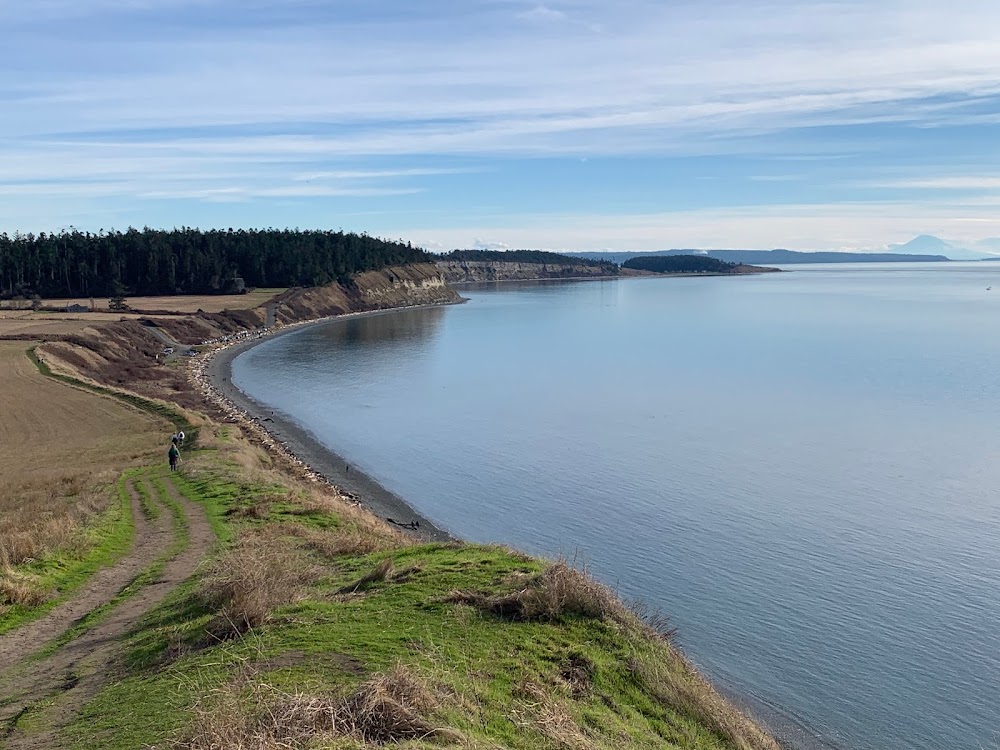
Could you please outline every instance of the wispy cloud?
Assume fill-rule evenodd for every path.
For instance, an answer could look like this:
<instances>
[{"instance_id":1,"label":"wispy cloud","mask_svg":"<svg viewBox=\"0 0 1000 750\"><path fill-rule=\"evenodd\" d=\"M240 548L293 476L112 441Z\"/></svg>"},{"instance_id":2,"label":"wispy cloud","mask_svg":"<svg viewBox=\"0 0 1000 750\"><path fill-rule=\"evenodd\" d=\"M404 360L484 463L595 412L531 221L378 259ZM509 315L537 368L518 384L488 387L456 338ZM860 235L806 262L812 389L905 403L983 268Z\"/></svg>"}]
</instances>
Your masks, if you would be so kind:
<instances>
[{"instance_id":1,"label":"wispy cloud","mask_svg":"<svg viewBox=\"0 0 1000 750\"><path fill-rule=\"evenodd\" d=\"M537 5L530 9L516 13L516 18L526 21L547 23L565 21L568 17L566 13L562 11L554 9L544 5Z\"/></svg>"},{"instance_id":2,"label":"wispy cloud","mask_svg":"<svg viewBox=\"0 0 1000 750\"><path fill-rule=\"evenodd\" d=\"M396 197L420 196L461 213L472 192L466 186L438 195L439 186L518 160L525 165L548 160L654 159L762 155L805 166L761 166L738 182L770 182L766 192L779 191L785 181L815 194L852 182L870 191L912 188L928 192L992 191L1000 185L972 173L930 177L919 168L934 155L916 145L901 155L900 148L915 133L973 123L988 130L1000 120L1000 47L995 42L1000 6L991 0L887 0L875 4L865 0L669 3L647 0L475 1L457 4L447 0L321 3L310 0L37 0L6 7L0 42L0 193L18 200L0 208L0 223L77 212L125 213L129 195L148 213L157 201L252 202L258 211L269 199L300 200L302 224L322 219L313 199L367 198L384 203ZM806 167L839 158L851 164L852 174L821 174ZM882 160L906 161L906 175L880 182ZM490 174L482 174L476 190L496 193ZM625 176L612 186L631 197L631 180ZM751 233L754 218L730 212ZM526 184L539 173L524 165L520 176ZM565 190L552 189L542 199L556 203ZM867 172L862 171L857 153L869 154ZM486 225L478 236L502 238ZM847 233L830 234L828 245Z\"/></svg>"},{"instance_id":3,"label":"wispy cloud","mask_svg":"<svg viewBox=\"0 0 1000 750\"><path fill-rule=\"evenodd\" d=\"M1000 177L992 176L980 176L970 175L966 176L934 177L906 179L883 181L874 181L868 185L883 188L891 188L925 190L949 190L972 191L1000 190Z\"/></svg>"},{"instance_id":4,"label":"wispy cloud","mask_svg":"<svg viewBox=\"0 0 1000 750\"><path fill-rule=\"evenodd\" d=\"M651 250L675 248L743 248L768 249L778 247L801 250L885 251L887 245L871 238L894 237L908 239L916 233L935 234L975 247L983 238L1000 234L1000 216L984 216L973 207L939 207L904 203L880 203L784 205L744 207L622 215L573 215L543 214L519 216L504 224L481 221L467 227L394 227L389 233L400 232L422 243L426 242L442 248L475 247L487 236L491 243L513 247L541 247L554 250L599 250L611 247L636 250Z\"/></svg>"}]
</instances>

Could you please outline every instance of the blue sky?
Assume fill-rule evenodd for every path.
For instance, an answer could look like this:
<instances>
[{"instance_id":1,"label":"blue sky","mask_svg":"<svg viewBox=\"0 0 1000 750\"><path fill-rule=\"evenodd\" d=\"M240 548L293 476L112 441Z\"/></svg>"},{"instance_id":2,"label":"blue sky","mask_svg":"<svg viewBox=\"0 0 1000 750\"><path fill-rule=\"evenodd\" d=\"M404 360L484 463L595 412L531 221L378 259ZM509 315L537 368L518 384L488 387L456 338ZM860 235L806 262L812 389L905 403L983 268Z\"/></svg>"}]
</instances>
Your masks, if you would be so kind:
<instances>
[{"instance_id":1,"label":"blue sky","mask_svg":"<svg viewBox=\"0 0 1000 750\"><path fill-rule=\"evenodd\" d=\"M875 250L928 232L968 246L1000 233L1000 3L984 0L697 1L495 0L282 0L10 0L0 16L0 232L139 226L285 226L342 228L407 239L431 249L480 246L567 249L657 249L669 247L772 247Z\"/></svg>"}]
</instances>

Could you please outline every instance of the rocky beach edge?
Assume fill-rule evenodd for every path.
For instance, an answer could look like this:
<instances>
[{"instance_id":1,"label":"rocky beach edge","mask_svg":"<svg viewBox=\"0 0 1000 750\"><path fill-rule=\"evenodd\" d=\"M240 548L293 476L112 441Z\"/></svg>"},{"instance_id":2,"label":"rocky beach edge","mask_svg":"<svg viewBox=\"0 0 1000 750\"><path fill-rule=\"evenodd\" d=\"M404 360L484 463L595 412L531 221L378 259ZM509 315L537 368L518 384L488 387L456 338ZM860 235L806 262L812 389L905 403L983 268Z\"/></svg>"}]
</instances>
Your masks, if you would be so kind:
<instances>
[{"instance_id":1,"label":"rocky beach edge","mask_svg":"<svg viewBox=\"0 0 1000 750\"><path fill-rule=\"evenodd\" d=\"M384 487L375 479L322 443L309 431L284 414L257 401L239 389L232 381L232 363L237 357L259 344L315 326L338 323L362 316L389 314L407 309L438 306L434 304L412 306L345 314L296 323L241 337L222 347L206 354L192 369L192 380L206 398L223 412L229 421L236 423L265 448L280 454L288 461L297 466L311 479L328 483L347 499L419 538L428 541L454 541L455 537L446 529L427 518L394 493Z\"/></svg>"},{"instance_id":2,"label":"rocky beach edge","mask_svg":"<svg viewBox=\"0 0 1000 750\"><path fill-rule=\"evenodd\" d=\"M330 448L288 416L256 401L232 383L232 363L239 356L259 344L316 326L345 322L356 317L390 314L403 310L463 303L464 299L457 303L440 303L349 313L294 323L262 332L252 332L208 353L195 364L191 377L204 396L223 412L229 421L237 424L264 448L281 455L314 481L326 482L349 501L386 520L390 519L405 531L424 541L459 541L458 537L420 513L404 500ZM754 717L770 730L780 746L786 750L843 750L826 741L782 710L756 695L748 695L726 681L715 679L712 684L735 706Z\"/></svg>"}]
</instances>

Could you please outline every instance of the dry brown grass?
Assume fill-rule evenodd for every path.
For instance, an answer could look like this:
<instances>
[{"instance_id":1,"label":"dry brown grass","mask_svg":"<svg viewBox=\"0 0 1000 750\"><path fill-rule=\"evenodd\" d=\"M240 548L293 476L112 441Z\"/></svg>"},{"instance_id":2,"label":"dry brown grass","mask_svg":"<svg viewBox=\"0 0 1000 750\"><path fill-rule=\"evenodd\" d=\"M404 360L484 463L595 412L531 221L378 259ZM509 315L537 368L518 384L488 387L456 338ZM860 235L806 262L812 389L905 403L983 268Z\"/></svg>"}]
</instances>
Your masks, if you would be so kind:
<instances>
[{"instance_id":1,"label":"dry brown grass","mask_svg":"<svg viewBox=\"0 0 1000 750\"><path fill-rule=\"evenodd\" d=\"M503 617L521 620L554 620L566 615L612 620L623 623L634 623L637 619L608 587L598 582L585 572L572 567L563 561L550 564L541 574L523 577L515 591L502 595L486 595L476 592L456 592L449 597L449 601L471 605L481 610Z\"/></svg>"},{"instance_id":2,"label":"dry brown grass","mask_svg":"<svg viewBox=\"0 0 1000 750\"><path fill-rule=\"evenodd\" d=\"M517 724L537 730L557 747L563 750L592 750L596 746L586 735L567 707L542 686L529 681L519 686L511 718Z\"/></svg>"},{"instance_id":3,"label":"dry brown grass","mask_svg":"<svg viewBox=\"0 0 1000 750\"><path fill-rule=\"evenodd\" d=\"M388 528L384 529L348 524L344 524L334 529L319 529L295 523L282 523L266 527L264 531L277 536L293 537L297 539L301 547L312 551L329 560L348 555L364 555L397 549L411 542L405 539L401 539L399 534ZM242 514L249 515L256 511L248 510Z\"/></svg>"},{"instance_id":4,"label":"dry brown grass","mask_svg":"<svg viewBox=\"0 0 1000 750\"><path fill-rule=\"evenodd\" d=\"M404 667L399 666L388 672L375 674L354 691L340 696L284 693L263 683L230 685L217 692L208 704L196 707L194 723L187 736L175 744L184 750L284 750L323 746L341 739L350 739L365 746L382 746L418 739L437 739L460 740L462 736L453 730L439 727L431 718L440 705L437 694L428 683Z\"/></svg>"},{"instance_id":5,"label":"dry brown grass","mask_svg":"<svg viewBox=\"0 0 1000 750\"><path fill-rule=\"evenodd\" d=\"M41 375L25 354L26 345L15 342L0 342L0 407L0 476L8 483L40 478L48 480L54 471L61 474L71 470L98 472L114 466L126 465L139 458L147 458L162 446L169 428L158 419L111 399L56 382ZM0 494L0 507L4 497Z\"/></svg>"},{"instance_id":6,"label":"dry brown grass","mask_svg":"<svg viewBox=\"0 0 1000 750\"><path fill-rule=\"evenodd\" d=\"M261 288L239 295L198 295L127 297L125 302L131 310L144 311L169 311L181 313L194 313L200 310L210 313L226 310L240 310L258 307L286 289L283 288ZM80 304L90 308L91 298L77 298L75 299L61 299L43 300L42 304L46 307L63 308L71 304ZM107 311L109 298L97 298L93 300L96 311Z\"/></svg>"},{"instance_id":7,"label":"dry brown grass","mask_svg":"<svg viewBox=\"0 0 1000 750\"><path fill-rule=\"evenodd\" d=\"M631 671L658 700L710 728L726 740L737 750L780 750L779 744L744 714L723 698L676 649L667 646L673 653L660 658L633 659L629 664Z\"/></svg>"},{"instance_id":8,"label":"dry brown grass","mask_svg":"<svg viewBox=\"0 0 1000 750\"><path fill-rule=\"evenodd\" d=\"M52 594L42 588L34 577L23 574L10 568L0 567L0 606L17 605L28 607L37 606L49 600Z\"/></svg>"},{"instance_id":9,"label":"dry brown grass","mask_svg":"<svg viewBox=\"0 0 1000 750\"><path fill-rule=\"evenodd\" d=\"M297 601L304 593L307 586L319 579L320 571L309 563L292 547L270 534L250 534L241 537L233 547L214 561L202 581L199 593L204 602L219 611L221 631L238 635L267 622L276 608Z\"/></svg>"},{"instance_id":10,"label":"dry brown grass","mask_svg":"<svg viewBox=\"0 0 1000 750\"><path fill-rule=\"evenodd\" d=\"M109 398L64 385L42 376L25 354L26 344L0 341L0 415L0 543L0 604L37 604L49 595L18 571L17 567L58 553L75 555L89 543L83 529L91 520L118 500L114 482L122 469L138 461L146 460L158 450L168 430L158 420Z\"/></svg>"}]
</instances>

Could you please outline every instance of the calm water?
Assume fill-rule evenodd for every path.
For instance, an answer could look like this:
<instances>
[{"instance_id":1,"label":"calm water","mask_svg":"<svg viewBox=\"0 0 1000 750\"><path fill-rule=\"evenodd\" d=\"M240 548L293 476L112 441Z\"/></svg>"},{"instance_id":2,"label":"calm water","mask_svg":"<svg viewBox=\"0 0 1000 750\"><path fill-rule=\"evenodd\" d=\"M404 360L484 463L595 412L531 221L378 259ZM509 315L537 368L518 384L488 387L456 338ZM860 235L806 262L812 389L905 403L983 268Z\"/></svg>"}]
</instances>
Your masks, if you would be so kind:
<instances>
[{"instance_id":1,"label":"calm water","mask_svg":"<svg viewBox=\"0 0 1000 750\"><path fill-rule=\"evenodd\" d=\"M975 750L995 747L1000 726L1000 263L909 266L813 266L771 276L506 285L463 292L469 304L357 319L313 328L266 343L236 360L233 379L247 392L292 416L331 446L458 535L475 540L498 540L550 555L582 556L603 579L671 614L685 651L716 679L777 709L834 747L856 750Z\"/></svg>"}]
</instances>

